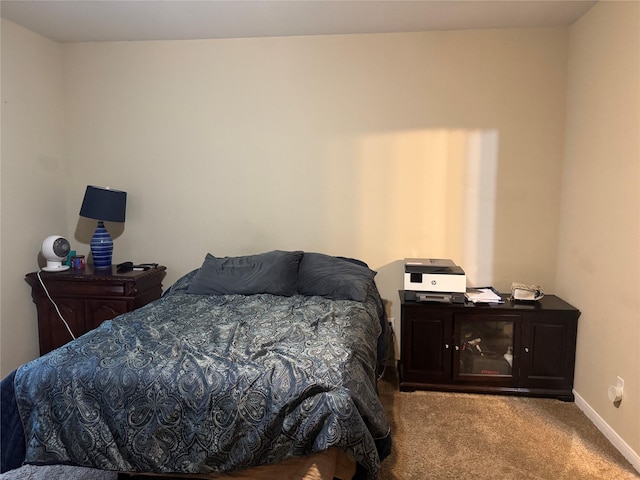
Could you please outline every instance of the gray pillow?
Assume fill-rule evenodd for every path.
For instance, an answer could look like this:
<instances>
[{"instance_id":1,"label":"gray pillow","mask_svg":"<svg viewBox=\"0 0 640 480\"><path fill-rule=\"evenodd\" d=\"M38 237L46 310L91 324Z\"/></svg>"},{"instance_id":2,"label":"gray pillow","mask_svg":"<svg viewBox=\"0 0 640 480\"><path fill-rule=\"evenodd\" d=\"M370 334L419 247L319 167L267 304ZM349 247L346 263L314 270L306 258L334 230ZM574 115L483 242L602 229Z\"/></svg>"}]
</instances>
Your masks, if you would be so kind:
<instances>
[{"instance_id":1,"label":"gray pillow","mask_svg":"<svg viewBox=\"0 0 640 480\"><path fill-rule=\"evenodd\" d=\"M374 281L375 272L364 266L362 262L358 264L346 259L318 253L311 253L305 252L300 263L298 274L298 293L311 296L315 295L333 299L339 299L354 300L364 302Z\"/></svg>"},{"instance_id":2,"label":"gray pillow","mask_svg":"<svg viewBox=\"0 0 640 480\"><path fill-rule=\"evenodd\" d=\"M248 295L264 293L287 296L295 295L297 291L297 276L299 264L303 251L294 251L290 252L277 250L261 254L247 256L218 258L208 253L200 269L196 274L188 288L188 293L203 294L237 294Z\"/></svg>"}]
</instances>

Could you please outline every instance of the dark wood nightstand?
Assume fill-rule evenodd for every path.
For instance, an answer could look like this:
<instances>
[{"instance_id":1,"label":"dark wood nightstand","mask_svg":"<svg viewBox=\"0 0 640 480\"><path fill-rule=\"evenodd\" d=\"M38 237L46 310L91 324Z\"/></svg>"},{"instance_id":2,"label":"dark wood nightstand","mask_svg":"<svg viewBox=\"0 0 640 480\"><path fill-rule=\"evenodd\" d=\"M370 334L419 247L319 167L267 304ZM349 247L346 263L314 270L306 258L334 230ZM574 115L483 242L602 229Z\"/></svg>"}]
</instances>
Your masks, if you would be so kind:
<instances>
[{"instance_id":1,"label":"dark wood nightstand","mask_svg":"<svg viewBox=\"0 0 640 480\"><path fill-rule=\"evenodd\" d=\"M104 321L133 310L159 298L162 293L162 280L166 274L164 266L144 271L117 272L114 265L111 271L94 271L90 264L81 271L71 269L63 272L40 272L40 277L75 336L77 337L98 326ZM65 326L42 287L37 272L26 274L26 281L32 288L32 297L37 309L40 354L44 355L50 351L63 345L72 339Z\"/></svg>"}]
</instances>

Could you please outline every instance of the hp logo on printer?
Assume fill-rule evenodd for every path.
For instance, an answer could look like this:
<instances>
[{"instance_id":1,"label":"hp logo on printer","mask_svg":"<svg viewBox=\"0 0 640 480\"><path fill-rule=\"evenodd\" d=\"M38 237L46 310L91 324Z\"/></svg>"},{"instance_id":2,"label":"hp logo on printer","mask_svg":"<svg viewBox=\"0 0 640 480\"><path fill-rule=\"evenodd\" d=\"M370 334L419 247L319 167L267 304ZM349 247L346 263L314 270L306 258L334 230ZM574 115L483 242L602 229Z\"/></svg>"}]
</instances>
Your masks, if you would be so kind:
<instances>
[{"instance_id":1,"label":"hp logo on printer","mask_svg":"<svg viewBox=\"0 0 640 480\"><path fill-rule=\"evenodd\" d=\"M436 280L432 280L431 282L432 283L430 284L435 286L437 283L437 281Z\"/></svg>"}]
</instances>

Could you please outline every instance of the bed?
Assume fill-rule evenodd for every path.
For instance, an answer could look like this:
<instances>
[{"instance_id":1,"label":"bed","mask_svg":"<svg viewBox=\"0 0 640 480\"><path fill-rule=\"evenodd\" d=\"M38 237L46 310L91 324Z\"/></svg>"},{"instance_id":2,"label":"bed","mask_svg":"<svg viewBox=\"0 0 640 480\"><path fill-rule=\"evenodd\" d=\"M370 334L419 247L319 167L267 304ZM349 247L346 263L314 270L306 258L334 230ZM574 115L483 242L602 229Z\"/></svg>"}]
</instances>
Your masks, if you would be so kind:
<instances>
[{"instance_id":1,"label":"bed","mask_svg":"<svg viewBox=\"0 0 640 480\"><path fill-rule=\"evenodd\" d=\"M391 435L376 389L376 376L388 342L388 327L372 270L358 260L300 251L275 251L240 257L215 257L208 253L201 267L181 277L159 300L109 321L70 343L18 368L2 381L2 471L25 464L70 464L120 472L224 478L239 472L247 478L263 469L320 467L329 462L329 477L377 479L381 461L390 453ZM262 478L287 478L283 473Z\"/></svg>"}]
</instances>

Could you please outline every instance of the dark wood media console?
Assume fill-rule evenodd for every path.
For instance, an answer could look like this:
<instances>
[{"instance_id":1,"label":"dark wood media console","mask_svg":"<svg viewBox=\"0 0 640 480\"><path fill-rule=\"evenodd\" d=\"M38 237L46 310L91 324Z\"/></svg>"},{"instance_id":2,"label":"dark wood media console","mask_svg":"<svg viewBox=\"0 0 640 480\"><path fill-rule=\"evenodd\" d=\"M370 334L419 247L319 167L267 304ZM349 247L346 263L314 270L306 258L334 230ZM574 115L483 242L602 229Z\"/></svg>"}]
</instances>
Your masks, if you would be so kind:
<instances>
[{"instance_id":1,"label":"dark wood media console","mask_svg":"<svg viewBox=\"0 0 640 480\"><path fill-rule=\"evenodd\" d=\"M492 393L547 397L556 397L565 401L573 401L574 368L579 310L554 295L547 295L537 302L521 302L505 300L504 304L457 304L423 303L405 300L404 291L400 291L401 309L401 357L398 365L400 390L407 391L419 389L481 393Z\"/></svg>"}]
</instances>

